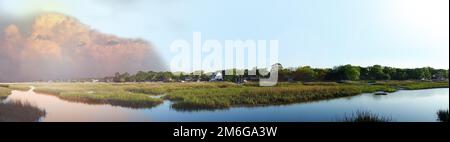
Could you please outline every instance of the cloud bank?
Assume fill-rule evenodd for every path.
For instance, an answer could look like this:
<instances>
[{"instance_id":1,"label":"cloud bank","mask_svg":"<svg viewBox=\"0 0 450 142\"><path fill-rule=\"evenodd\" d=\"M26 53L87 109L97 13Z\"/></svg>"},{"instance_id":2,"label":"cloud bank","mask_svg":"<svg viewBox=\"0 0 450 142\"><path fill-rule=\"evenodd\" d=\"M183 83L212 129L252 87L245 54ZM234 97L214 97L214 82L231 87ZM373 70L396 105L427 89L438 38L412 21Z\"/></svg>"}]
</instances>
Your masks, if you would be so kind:
<instances>
[{"instance_id":1,"label":"cloud bank","mask_svg":"<svg viewBox=\"0 0 450 142\"><path fill-rule=\"evenodd\" d=\"M151 70L158 71L165 70L165 66L151 44L146 41L138 39L126 39L92 30L90 27L81 23L76 19L72 17L57 13L47 13L32 17L31 22L17 21L0 20L0 29L2 30L0 34L0 81L26 81L43 80L70 79L94 77L102 77L112 75L116 72L128 72L132 73L141 70ZM125 24L123 28L127 28Z\"/></svg>"}]
</instances>

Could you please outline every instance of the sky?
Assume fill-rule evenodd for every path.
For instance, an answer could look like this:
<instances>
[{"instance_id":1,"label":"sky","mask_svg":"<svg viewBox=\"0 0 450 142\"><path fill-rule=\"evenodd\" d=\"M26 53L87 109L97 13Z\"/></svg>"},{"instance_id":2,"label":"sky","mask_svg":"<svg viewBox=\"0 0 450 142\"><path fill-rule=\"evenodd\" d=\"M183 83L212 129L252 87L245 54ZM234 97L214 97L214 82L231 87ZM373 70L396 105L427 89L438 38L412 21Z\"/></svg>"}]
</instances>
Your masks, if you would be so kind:
<instances>
[{"instance_id":1,"label":"sky","mask_svg":"<svg viewBox=\"0 0 450 142\"><path fill-rule=\"evenodd\" d=\"M443 0L248 0L244 1L240 0L129 0L0 0L0 19L5 16L19 18L41 12L59 12L76 18L93 29L123 37L144 39L154 44L164 61L168 63L176 55L168 49L173 41L179 39L192 40L192 32L201 32L204 39L216 39L220 41L231 40L279 40L279 62L288 67L293 67L309 65L315 67L332 67L337 65L350 64L365 66L377 64L405 68L422 67L427 66L449 69L449 0Z\"/></svg>"}]
</instances>

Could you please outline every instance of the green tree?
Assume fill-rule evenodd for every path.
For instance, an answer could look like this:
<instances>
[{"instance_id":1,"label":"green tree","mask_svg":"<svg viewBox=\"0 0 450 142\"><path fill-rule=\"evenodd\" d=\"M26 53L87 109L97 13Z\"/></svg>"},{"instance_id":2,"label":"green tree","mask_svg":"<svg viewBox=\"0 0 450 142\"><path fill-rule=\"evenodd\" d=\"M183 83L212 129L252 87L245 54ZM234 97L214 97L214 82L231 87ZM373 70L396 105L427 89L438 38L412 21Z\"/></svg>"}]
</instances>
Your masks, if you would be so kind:
<instances>
[{"instance_id":1,"label":"green tree","mask_svg":"<svg viewBox=\"0 0 450 142\"><path fill-rule=\"evenodd\" d=\"M418 80L429 79L431 78L431 74L427 68L415 68L417 69L413 69L409 71L409 75L408 75L410 79L414 79Z\"/></svg>"},{"instance_id":2,"label":"green tree","mask_svg":"<svg viewBox=\"0 0 450 142\"><path fill-rule=\"evenodd\" d=\"M383 71L383 67L379 65L375 65L369 68L369 73L370 79L375 80L380 80L387 79L387 77L385 73Z\"/></svg>"},{"instance_id":3,"label":"green tree","mask_svg":"<svg viewBox=\"0 0 450 142\"><path fill-rule=\"evenodd\" d=\"M370 80L371 78L369 74L369 69L370 68L360 67L360 80Z\"/></svg>"},{"instance_id":4,"label":"green tree","mask_svg":"<svg viewBox=\"0 0 450 142\"><path fill-rule=\"evenodd\" d=\"M407 80L408 78L407 72L405 70L401 69L397 69L395 73L392 77L391 79L398 80Z\"/></svg>"},{"instance_id":5,"label":"green tree","mask_svg":"<svg viewBox=\"0 0 450 142\"><path fill-rule=\"evenodd\" d=\"M433 79L448 79L448 70L440 69L436 70L433 70L432 77L433 75Z\"/></svg>"},{"instance_id":6,"label":"green tree","mask_svg":"<svg viewBox=\"0 0 450 142\"><path fill-rule=\"evenodd\" d=\"M359 80L360 74L360 72L359 67L355 67L351 65L346 65L341 68L341 72L343 76L343 79L346 80L353 80L351 81Z\"/></svg>"},{"instance_id":7,"label":"green tree","mask_svg":"<svg viewBox=\"0 0 450 142\"><path fill-rule=\"evenodd\" d=\"M327 76L330 72L330 69L314 69L314 70L316 73L316 80L321 81L325 81Z\"/></svg>"},{"instance_id":8,"label":"green tree","mask_svg":"<svg viewBox=\"0 0 450 142\"><path fill-rule=\"evenodd\" d=\"M360 67L358 67L350 65L346 65L344 66L340 66L336 67L330 71L326 78L328 79L326 80L359 80L360 74Z\"/></svg>"},{"instance_id":9,"label":"green tree","mask_svg":"<svg viewBox=\"0 0 450 142\"><path fill-rule=\"evenodd\" d=\"M384 75L384 79L389 80L390 80L396 75L397 69L390 67L384 67L383 71Z\"/></svg>"},{"instance_id":10,"label":"green tree","mask_svg":"<svg viewBox=\"0 0 450 142\"><path fill-rule=\"evenodd\" d=\"M139 71L135 76L135 80L138 82L142 82L146 81L147 77L147 73L142 71Z\"/></svg>"},{"instance_id":11,"label":"green tree","mask_svg":"<svg viewBox=\"0 0 450 142\"><path fill-rule=\"evenodd\" d=\"M116 72L113 78L113 81L116 82L120 82L120 75L122 75L118 72Z\"/></svg>"},{"instance_id":12,"label":"green tree","mask_svg":"<svg viewBox=\"0 0 450 142\"><path fill-rule=\"evenodd\" d=\"M297 68L295 72L294 73L294 80L299 81L314 81L316 76L316 72L310 67L308 66L303 67Z\"/></svg>"},{"instance_id":13,"label":"green tree","mask_svg":"<svg viewBox=\"0 0 450 142\"><path fill-rule=\"evenodd\" d=\"M432 79L432 71L433 69L429 67L424 67L426 68L422 68L423 72L423 79L427 79L428 80Z\"/></svg>"}]
</instances>

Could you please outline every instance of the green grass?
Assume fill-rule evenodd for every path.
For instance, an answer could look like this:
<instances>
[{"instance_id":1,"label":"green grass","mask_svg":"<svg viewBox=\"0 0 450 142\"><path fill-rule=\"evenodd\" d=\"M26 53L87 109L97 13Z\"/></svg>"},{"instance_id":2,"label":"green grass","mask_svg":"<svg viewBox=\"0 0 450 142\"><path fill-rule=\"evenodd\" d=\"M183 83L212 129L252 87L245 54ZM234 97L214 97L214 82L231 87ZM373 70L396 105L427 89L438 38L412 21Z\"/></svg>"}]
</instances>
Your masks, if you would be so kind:
<instances>
[{"instance_id":1,"label":"green grass","mask_svg":"<svg viewBox=\"0 0 450 142\"><path fill-rule=\"evenodd\" d=\"M368 111L358 111L353 114L349 116L345 116L343 120L341 121L346 122L391 122L392 120L391 118L387 117L380 116L376 114L374 114Z\"/></svg>"},{"instance_id":2,"label":"green grass","mask_svg":"<svg viewBox=\"0 0 450 142\"><path fill-rule=\"evenodd\" d=\"M125 90L130 92L147 94L150 95L159 95L179 90L186 90L201 89L222 88L234 88L239 87L239 86L232 83L228 83L224 82L225 83L215 82L202 82L198 83L134 83L116 84L114 85L122 87Z\"/></svg>"},{"instance_id":3,"label":"green grass","mask_svg":"<svg viewBox=\"0 0 450 142\"><path fill-rule=\"evenodd\" d=\"M398 81L392 82L378 82L374 84L369 84L365 82L361 82L343 83L344 84L322 82L306 83L280 83L274 87L259 87L254 83L247 84L239 87L191 89L185 90L183 89L170 92L163 98L176 102L171 106L175 109L182 110L186 110L190 109L194 110L211 109L225 109L230 107L243 106L256 106L269 105L290 104L294 103L307 102L330 99L358 95L362 93L387 92L394 92L400 89L409 89L411 90L418 89L441 88L448 87L448 82L422 82L406 81L404 82Z\"/></svg>"},{"instance_id":4,"label":"green grass","mask_svg":"<svg viewBox=\"0 0 450 142\"><path fill-rule=\"evenodd\" d=\"M43 110L33 106L27 103L17 102L10 102L6 103L0 103L0 122L32 122L37 121L42 117L46 115L46 112Z\"/></svg>"},{"instance_id":5,"label":"green grass","mask_svg":"<svg viewBox=\"0 0 450 142\"><path fill-rule=\"evenodd\" d=\"M29 84L11 84L7 87L12 90L27 91L31 89Z\"/></svg>"},{"instance_id":6,"label":"green grass","mask_svg":"<svg viewBox=\"0 0 450 142\"><path fill-rule=\"evenodd\" d=\"M415 90L422 89L441 88L448 88L448 82L436 82L418 81L390 81L386 82L378 82L374 84L379 85L384 85L393 87L398 89Z\"/></svg>"},{"instance_id":7,"label":"green grass","mask_svg":"<svg viewBox=\"0 0 450 142\"><path fill-rule=\"evenodd\" d=\"M182 109L191 108L195 109L214 108L226 108L236 106L251 106L272 105L285 104L314 101L356 95L361 93L361 91L355 87L345 86L346 87L330 86L292 86L288 87L251 87L239 88L205 89L183 90L171 92L163 98L177 102L172 107L176 109Z\"/></svg>"},{"instance_id":8,"label":"green grass","mask_svg":"<svg viewBox=\"0 0 450 142\"><path fill-rule=\"evenodd\" d=\"M438 121L443 122L448 122L449 118L449 111L447 110L441 110L437 112L438 120Z\"/></svg>"}]
</instances>

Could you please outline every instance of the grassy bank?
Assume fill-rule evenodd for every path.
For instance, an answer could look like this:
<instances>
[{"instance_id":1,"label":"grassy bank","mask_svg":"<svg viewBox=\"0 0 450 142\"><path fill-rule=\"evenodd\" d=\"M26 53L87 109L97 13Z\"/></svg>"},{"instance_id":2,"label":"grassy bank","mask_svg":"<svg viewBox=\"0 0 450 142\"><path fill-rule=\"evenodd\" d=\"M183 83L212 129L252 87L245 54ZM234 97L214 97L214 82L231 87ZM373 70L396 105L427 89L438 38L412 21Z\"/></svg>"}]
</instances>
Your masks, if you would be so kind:
<instances>
[{"instance_id":1,"label":"grassy bank","mask_svg":"<svg viewBox=\"0 0 450 142\"><path fill-rule=\"evenodd\" d=\"M10 102L6 103L0 103L0 122L31 122L38 121L41 117L45 116L46 112L45 111L31 105L27 103L17 102Z\"/></svg>"},{"instance_id":2,"label":"grassy bank","mask_svg":"<svg viewBox=\"0 0 450 142\"><path fill-rule=\"evenodd\" d=\"M32 85L28 84L11 84L6 87L12 90L25 91L27 91L31 89L30 86Z\"/></svg>"},{"instance_id":3,"label":"grassy bank","mask_svg":"<svg viewBox=\"0 0 450 142\"><path fill-rule=\"evenodd\" d=\"M328 99L339 97L351 96L356 95L361 93L361 91L355 87L347 86L289 86L285 87L245 87L241 88L205 89L182 90L171 92L163 98L177 102L172 106L176 109L185 109L189 108L194 109L221 108L226 108L236 106L253 106L270 105L287 104L300 102L304 102Z\"/></svg>"},{"instance_id":4,"label":"grassy bank","mask_svg":"<svg viewBox=\"0 0 450 142\"><path fill-rule=\"evenodd\" d=\"M94 104L109 104L119 106L137 108L146 108L153 107L163 102L164 98L175 102L172 107L178 110L219 109L224 109L237 106L253 106L276 105L323 100L344 97L358 95L362 93L372 93L381 91L386 92L394 92L400 89L408 89L406 90L437 88L448 88L448 82L429 82L407 81L387 81L385 82L348 82L344 83L324 82L294 83L280 83L276 86L272 87L260 87L255 83L249 83L242 85L224 82L178 83L122 83L118 84L112 83L50 83L28 84L10 84L7 89L12 89L27 90L28 86L36 86L35 92L53 95L65 100L79 102ZM150 98L155 95L164 95L163 98Z\"/></svg>"},{"instance_id":5,"label":"grassy bank","mask_svg":"<svg viewBox=\"0 0 450 142\"><path fill-rule=\"evenodd\" d=\"M319 82L313 83L281 83L274 87L258 87L254 84L247 84L242 87L214 88L180 90L169 92L164 98L175 102L172 107L178 110L221 109L238 106L256 106L267 105L290 104L294 103L307 102L330 99L357 95L364 93L372 93L380 91L387 92L394 92L401 89L413 90L418 89L443 88L448 88L448 82L427 82L405 81L391 81L387 82L378 82L374 83L360 82L353 82L340 84L336 83Z\"/></svg>"},{"instance_id":6,"label":"grassy bank","mask_svg":"<svg viewBox=\"0 0 450 142\"><path fill-rule=\"evenodd\" d=\"M40 93L54 95L64 100L76 102L80 102L92 104L110 104L115 106L119 106L135 108L146 108L153 107L163 102L163 100L158 98L151 98L152 95L161 95L170 92L181 90L212 89L210 88L225 88L238 87L232 83L208 83L204 82L202 83L58 83L36 84L24 84L12 85L9 87L18 88L24 88L27 86L34 86L36 87L34 91Z\"/></svg>"},{"instance_id":7,"label":"grassy bank","mask_svg":"<svg viewBox=\"0 0 450 142\"><path fill-rule=\"evenodd\" d=\"M150 108L162 103L162 100L149 97L147 94L131 92L125 89L124 85L120 84L116 84L98 83L95 84L91 83L42 83L38 84L23 84L11 85L12 88L24 88L24 86L32 86L36 87L34 91L38 93L53 95L61 99L74 102L78 102L90 104L109 104L115 106L119 106L133 108Z\"/></svg>"},{"instance_id":8,"label":"grassy bank","mask_svg":"<svg viewBox=\"0 0 450 142\"><path fill-rule=\"evenodd\" d=\"M7 96L9 96L11 92L11 89L7 88L9 86L5 85L0 85L0 101L7 98Z\"/></svg>"},{"instance_id":9,"label":"grassy bank","mask_svg":"<svg viewBox=\"0 0 450 142\"><path fill-rule=\"evenodd\" d=\"M223 82L194 82L192 83L133 83L115 84L116 87L118 87L122 88L127 91L137 93L141 93L151 95L160 95L171 92L181 90L188 90L205 89L209 89L230 88L239 88L241 87L233 83Z\"/></svg>"},{"instance_id":10,"label":"grassy bank","mask_svg":"<svg viewBox=\"0 0 450 142\"><path fill-rule=\"evenodd\" d=\"M424 89L439 88L448 88L449 82L434 82L416 81L388 81L386 82L378 82L374 84L376 85L380 85L389 86L393 88L399 89L412 90Z\"/></svg>"},{"instance_id":11,"label":"grassy bank","mask_svg":"<svg viewBox=\"0 0 450 142\"><path fill-rule=\"evenodd\" d=\"M238 88L240 87L232 83L216 83L203 82L199 83L55 83L13 84L7 85L0 87L1 91L0 95L5 97L10 94L10 90L16 90L25 91L29 90L31 85L35 87L34 91L43 94L52 95L64 100L74 102L78 102L90 104L109 104L115 106L119 106L133 108L150 108L160 104L164 101L159 98L153 98L150 96L160 95L179 90L188 90L222 88Z\"/></svg>"}]
</instances>

